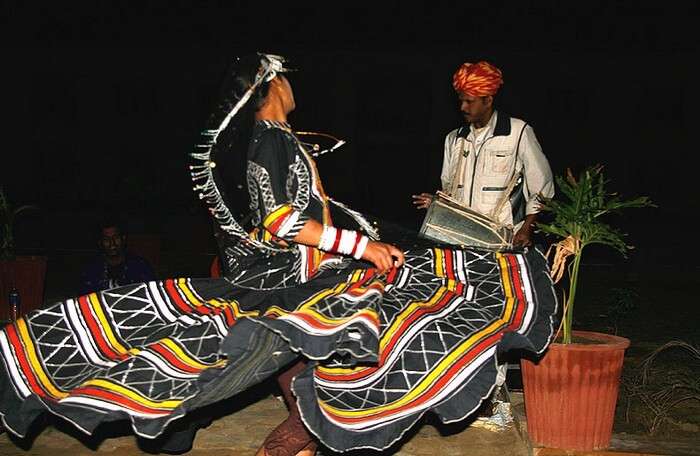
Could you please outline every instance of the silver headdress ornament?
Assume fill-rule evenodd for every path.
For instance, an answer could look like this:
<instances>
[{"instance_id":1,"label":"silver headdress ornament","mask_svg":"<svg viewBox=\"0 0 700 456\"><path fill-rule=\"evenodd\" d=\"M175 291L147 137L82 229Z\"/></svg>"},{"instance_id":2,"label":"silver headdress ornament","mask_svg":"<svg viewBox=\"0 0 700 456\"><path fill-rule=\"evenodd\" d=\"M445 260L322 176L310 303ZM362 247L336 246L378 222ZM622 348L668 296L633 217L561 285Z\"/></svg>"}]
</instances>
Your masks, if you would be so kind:
<instances>
[{"instance_id":1,"label":"silver headdress ornament","mask_svg":"<svg viewBox=\"0 0 700 456\"><path fill-rule=\"evenodd\" d=\"M189 155L203 164L189 166L190 172L194 185L193 190L199 192L198 197L205 201L210 211L223 230L230 234L245 240L256 247L271 251L278 251L282 250L269 244L258 241L249 237L247 233L235 219L226 205L215 181L214 174L215 162L212 158L212 151L221 132L225 130L233 118L245 105L258 87L264 82L269 82L280 73L289 71L284 65L285 59L281 56L270 54L258 54L260 58L260 66L253 83L236 103L217 128L204 130L202 134L206 140L201 144L197 144L196 148L202 150Z\"/></svg>"},{"instance_id":2,"label":"silver headdress ornament","mask_svg":"<svg viewBox=\"0 0 700 456\"><path fill-rule=\"evenodd\" d=\"M276 77L278 73L289 71L283 65L285 60L283 57L270 54L259 54L261 58L261 65L254 82L223 120L218 129L214 131L217 137L214 137L212 145L215 143L219 133L227 127L230 121L247 102L262 82L269 82ZM204 134L208 134L213 130L206 130Z\"/></svg>"}]
</instances>

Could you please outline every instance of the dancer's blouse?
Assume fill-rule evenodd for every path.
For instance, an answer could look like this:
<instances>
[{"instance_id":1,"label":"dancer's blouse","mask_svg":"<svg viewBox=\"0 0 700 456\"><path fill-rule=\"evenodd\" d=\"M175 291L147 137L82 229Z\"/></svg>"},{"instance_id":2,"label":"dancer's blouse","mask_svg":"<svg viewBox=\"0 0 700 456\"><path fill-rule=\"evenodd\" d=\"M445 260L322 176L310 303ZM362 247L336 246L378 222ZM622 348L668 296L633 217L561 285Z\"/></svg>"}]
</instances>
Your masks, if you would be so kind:
<instances>
[{"instance_id":1,"label":"dancer's blouse","mask_svg":"<svg viewBox=\"0 0 700 456\"><path fill-rule=\"evenodd\" d=\"M302 256L307 257L305 263L308 277L312 276L326 261L337 261L338 257L311 247L295 244L293 240L309 219L313 219L324 225L332 225L329 209L328 198L323 189L315 163L296 137L288 124L274 121L256 121L248 153L247 182L250 199L250 208L253 212L253 223L256 228L251 233L251 237L302 251Z\"/></svg>"}]
</instances>

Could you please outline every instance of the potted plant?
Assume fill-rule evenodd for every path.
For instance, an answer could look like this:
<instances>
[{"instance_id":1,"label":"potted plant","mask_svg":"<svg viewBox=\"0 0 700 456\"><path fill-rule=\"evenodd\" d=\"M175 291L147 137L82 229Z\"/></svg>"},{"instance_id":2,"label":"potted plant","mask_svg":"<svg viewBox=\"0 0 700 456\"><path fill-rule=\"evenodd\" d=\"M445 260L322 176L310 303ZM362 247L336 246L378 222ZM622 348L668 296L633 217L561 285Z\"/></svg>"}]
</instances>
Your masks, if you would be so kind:
<instances>
[{"instance_id":1,"label":"potted plant","mask_svg":"<svg viewBox=\"0 0 700 456\"><path fill-rule=\"evenodd\" d=\"M40 307L43 303L44 286L47 260L45 256L27 255L17 255L15 250L14 237L14 225L18 215L28 210L37 209L36 206L25 205L14 209L9 202L2 188L0 188L0 320L9 320L11 316L8 299L8 295L14 287L18 290L21 301L21 312L25 313Z\"/></svg>"},{"instance_id":2,"label":"potted plant","mask_svg":"<svg viewBox=\"0 0 700 456\"><path fill-rule=\"evenodd\" d=\"M621 337L595 332L576 331L572 329L574 305L576 301L582 255L585 248L594 244L606 245L625 255L631 247L624 241L625 234L603 222L604 216L627 208L653 206L646 196L623 201L618 195L609 193L604 189L607 183L600 165L584 169L577 178L568 169L565 177L557 177L556 181L562 198L541 200L542 210L552 215L551 222L537 224L542 232L561 238L554 245L552 272L553 282L557 282L568 272L568 293L564 293L562 318L560 330L544 356L535 362L524 359L521 363L528 433L534 445L571 450L589 451L609 447L624 352L629 345L629 340Z\"/></svg>"}]
</instances>

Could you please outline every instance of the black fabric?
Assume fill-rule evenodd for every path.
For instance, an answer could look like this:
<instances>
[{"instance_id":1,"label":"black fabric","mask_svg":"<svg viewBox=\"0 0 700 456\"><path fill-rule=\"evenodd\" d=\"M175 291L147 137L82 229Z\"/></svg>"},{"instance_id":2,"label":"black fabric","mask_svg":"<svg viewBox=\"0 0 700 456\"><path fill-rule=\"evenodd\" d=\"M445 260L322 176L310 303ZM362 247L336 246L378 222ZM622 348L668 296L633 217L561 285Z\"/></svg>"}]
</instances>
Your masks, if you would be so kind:
<instances>
[{"instance_id":1,"label":"black fabric","mask_svg":"<svg viewBox=\"0 0 700 456\"><path fill-rule=\"evenodd\" d=\"M495 124L494 129L493 136L506 136L510 135L511 131L511 117L508 115L498 110L497 114L496 125ZM460 127L457 133L457 137L467 138L470 132L470 128L471 124L467 124L466 126Z\"/></svg>"},{"instance_id":2,"label":"black fabric","mask_svg":"<svg viewBox=\"0 0 700 456\"><path fill-rule=\"evenodd\" d=\"M250 147L248 156L249 160L257 164L266 170L269 176L271 187L274 193L274 197L277 202L285 202L291 199L286 186L289 170L289 166L295 161L298 151L294 145L289 140L283 130L276 128L267 128L263 129L257 128L256 133ZM259 207L265 208L261 193ZM263 218L267 214L262 214Z\"/></svg>"},{"instance_id":3,"label":"black fabric","mask_svg":"<svg viewBox=\"0 0 700 456\"><path fill-rule=\"evenodd\" d=\"M525 219L526 213L526 204L524 192L524 178L522 175L518 178L518 182L514 187L509 197L512 213L513 225L516 225ZM520 145L523 134L528 125L526 122L522 128L517 142L515 154L514 166L517 166ZM514 169L513 173L515 173Z\"/></svg>"}]
</instances>

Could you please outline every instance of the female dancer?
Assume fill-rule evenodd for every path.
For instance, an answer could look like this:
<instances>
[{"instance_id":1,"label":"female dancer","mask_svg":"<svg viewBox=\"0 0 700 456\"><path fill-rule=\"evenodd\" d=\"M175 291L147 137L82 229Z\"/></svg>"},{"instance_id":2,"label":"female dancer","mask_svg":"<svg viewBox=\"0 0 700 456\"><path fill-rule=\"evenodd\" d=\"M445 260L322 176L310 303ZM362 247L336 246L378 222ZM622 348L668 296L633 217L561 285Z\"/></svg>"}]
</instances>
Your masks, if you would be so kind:
<instances>
[{"instance_id":1,"label":"female dancer","mask_svg":"<svg viewBox=\"0 0 700 456\"><path fill-rule=\"evenodd\" d=\"M132 285L71 299L32 313L0 330L0 413L8 430L22 436L37 415L48 409L89 433L101 422L128 418L136 434L152 439L189 411L228 398L276 374L291 414L264 441L258 455L313 454L317 441L339 452L363 448L385 449L395 442L427 411L435 412L444 423L461 420L477 409L496 383L496 351L519 348L542 352L551 339L556 304L544 257L534 250L526 253L434 248L406 252L375 240L376 234L363 217L326 196L314 163L287 123L287 114L294 109L294 97L280 57L262 54L239 60L195 158L202 162L192 167L197 189L228 236L224 279L176 279ZM234 144L252 126L247 157L247 178L255 229L248 233L232 216L217 182L215 155L242 153ZM352 216L364 232L334 227L329 213L333 203Z\"/></svg>"}]
</instances>

